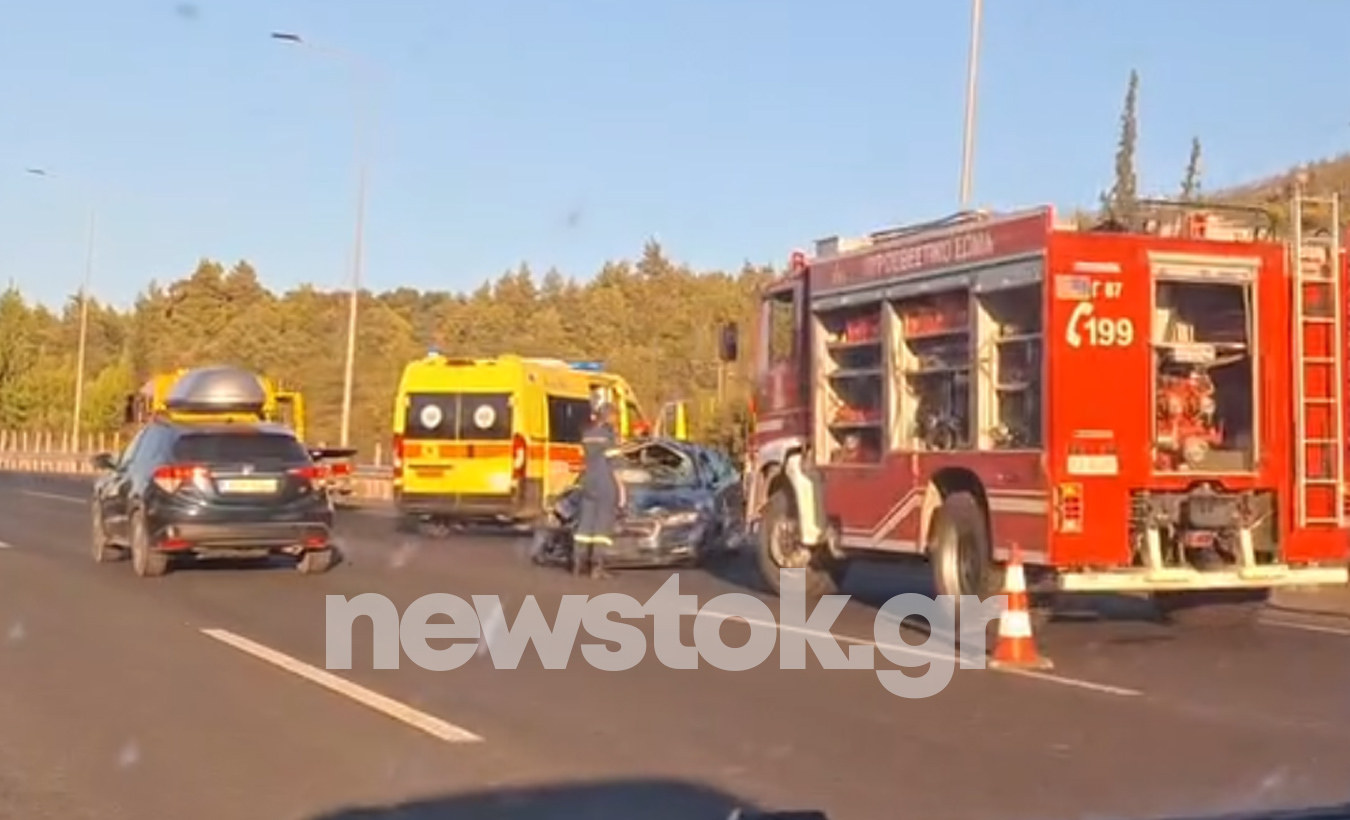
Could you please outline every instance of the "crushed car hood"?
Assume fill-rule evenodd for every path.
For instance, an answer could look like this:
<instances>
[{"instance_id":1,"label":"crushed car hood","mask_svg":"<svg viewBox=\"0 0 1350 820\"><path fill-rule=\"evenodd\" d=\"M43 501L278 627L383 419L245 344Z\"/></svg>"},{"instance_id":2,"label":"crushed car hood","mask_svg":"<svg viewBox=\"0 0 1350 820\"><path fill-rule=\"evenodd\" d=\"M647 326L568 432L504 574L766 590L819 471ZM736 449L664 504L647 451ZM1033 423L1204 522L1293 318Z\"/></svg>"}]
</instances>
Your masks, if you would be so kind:
<instances>
[{"instance_id":1,"label":"crushed car hood","mask_svg":"<svg viewBox=\"0 0 1350 820\"><path fill-rule=\"evenodd\" d=\"M630 516L640 517L659 518L667 514L699 510L701 506L700 502L706 500L706 493L696 488L637 486L628 488L629 498L627 511Z\"/></svg>"},{"instance_id":2,"label":"crushed car hood","mask_svg":"<svg viewBox=\"0 0 1350 820\"><path fill-rule=\"evenodd\" d=\"M672 514L706 509L709 500L707 492L698 488L689 487L642 485L627 485L628 500L625 512L628 518L657 520ZM577 514L580 497L578 492L573 491L564 495L557 504L557 510L565 520L570 520Z\"/></svg>"}]
</instances>

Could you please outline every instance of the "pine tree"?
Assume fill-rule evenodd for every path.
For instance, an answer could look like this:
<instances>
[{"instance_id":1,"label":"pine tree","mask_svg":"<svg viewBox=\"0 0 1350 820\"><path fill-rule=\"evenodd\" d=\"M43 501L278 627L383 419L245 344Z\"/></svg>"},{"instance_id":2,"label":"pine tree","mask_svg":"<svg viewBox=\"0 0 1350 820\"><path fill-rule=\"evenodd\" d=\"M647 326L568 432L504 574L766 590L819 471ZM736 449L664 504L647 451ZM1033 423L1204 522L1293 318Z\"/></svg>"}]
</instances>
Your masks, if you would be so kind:
<instances>
[{"instance_id":1,"label":"pine tree","mask_svg":"<svg viewBox=\"0 0 1350 820\"><path fill-rule=\"evenodd\" d=\"M1121 120L1121 132L1115 159L1115 181L1110 191L1103 199L1107 217L1116 221L1127 222L1134 216L1137 206L1137 177L1135 168L1138 133L1137 108L1139 80L1137 70L1131 70Z\"/></svg>"},{"instance_id":2,"label":"pine tree","mask_svg":"<svg viewBox=\"0 0 1350 820\"><path fill-rule=\"evenodd\" d=\"M1190 153L1184 176L1181 185L1181 198L1185 201L1193 201L1199 198L1201 190L1202 164L1202 155L1201 144L1197 136L1192 141Z\"/></svg>"}]
</instances>

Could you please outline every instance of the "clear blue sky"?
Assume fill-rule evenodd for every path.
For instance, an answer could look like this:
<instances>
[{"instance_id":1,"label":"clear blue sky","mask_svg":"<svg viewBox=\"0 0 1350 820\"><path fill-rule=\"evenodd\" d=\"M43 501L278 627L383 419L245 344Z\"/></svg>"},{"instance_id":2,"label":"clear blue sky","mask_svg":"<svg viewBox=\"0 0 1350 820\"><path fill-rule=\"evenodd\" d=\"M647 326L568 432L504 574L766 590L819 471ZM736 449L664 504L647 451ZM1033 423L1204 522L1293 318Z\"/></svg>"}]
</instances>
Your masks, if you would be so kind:
<instances>
[{"instance_id":1,"label":"clear blue sky","mask_svg":"<svg viewBox=\"0 0 1350 820\"><path fill-rule=\"evenodd\" d=\"M498 0L202 0L189 15L170 0L17 0L6 4L0 36L0 277L51 303L79 286L83 202L94 196L102 203L95 293L125 305L147 281L186 275L199 257L252 260L270 285L339 287L347 274L355 194L353 82L340 63L268 39L277 28L361 54L376 67L366 280L371 287L470 288L520 262L589 277L604 259L632 256L653 235L675 256L700 268L785 259L792 248L829 233L855 234L899 220L941 217L956 207L968 22L966 0ZM975 185L980 205L1089 204L1109 181L1121 99L1130 67L1142 72L1141 183L1154 192L1176 187L1193 133L1205 142L1210 186L1267 175L1299 160L1336 154L1350 138L1350 110L1342 66L1350 4L1316 0L1287 15L1268 2L1144 0L988 0ZM64 176L43 180L22 173L37 164Z\"/></svg>"}]
</instances>

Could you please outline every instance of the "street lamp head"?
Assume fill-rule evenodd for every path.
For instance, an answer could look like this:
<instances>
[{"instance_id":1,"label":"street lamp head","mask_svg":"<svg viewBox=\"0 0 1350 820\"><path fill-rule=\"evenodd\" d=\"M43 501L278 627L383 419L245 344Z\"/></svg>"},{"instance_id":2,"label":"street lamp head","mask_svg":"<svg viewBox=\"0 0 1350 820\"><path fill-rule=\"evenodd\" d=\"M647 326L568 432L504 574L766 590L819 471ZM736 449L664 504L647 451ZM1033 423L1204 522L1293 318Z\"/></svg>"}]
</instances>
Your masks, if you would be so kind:
<instances>
[{"instance_id":1,"label":"street lamp head","mask_svg":"<svg viewBox=\"0 0 1350 820\"><path fill-rule=\"evenodd\" d=\"M277 40L294 43L303 43L303 39L297 34L285 32L271 32L271 38Z\"/></svg>"}]
</instances>

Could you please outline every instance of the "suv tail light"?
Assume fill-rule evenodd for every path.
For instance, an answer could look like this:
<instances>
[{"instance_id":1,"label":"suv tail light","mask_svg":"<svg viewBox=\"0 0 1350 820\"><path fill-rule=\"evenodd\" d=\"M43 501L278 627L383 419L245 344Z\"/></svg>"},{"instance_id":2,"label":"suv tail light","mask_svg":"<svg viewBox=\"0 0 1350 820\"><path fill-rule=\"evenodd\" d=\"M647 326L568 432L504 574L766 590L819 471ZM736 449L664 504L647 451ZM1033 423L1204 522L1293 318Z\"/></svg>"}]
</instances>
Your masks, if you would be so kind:
<instances>
[{"instance_id":1,"label":"suv tail light","mask_svg":"<svg viewBox=\"0 0 1350 820\"><path fill-rule=\"evenodd\" d=\"M346 476L352 474L352 464L346 461L333 463L330 468L330 471L333 476Z\"/></svg>"},{"instance_id":2,"label":"suv tail light","mask_svg":"<svg viewBox=\"0 0 1350 820\"><path fill-rule=\"evenodd\" d=\"M523 482L526 476L526 460L527 451L525 438L521 435L516 435L512 441L512 475L514 480L518 483Z\"/></svg>"},{"instance_id":3,"label":"suv tail light","mask_svg":"<svg viewBox=\"0 0 1350 820\"><path fill-rule=\"evenodd\" d=\"M322 483L326 478L328 473L323 465L313 464L299 467L287 471L292 475L305 479L313 483Z\"/></svg>"},{"instance_id":4,"label":"suv tail light","mask_svg":"<svg viewBox=\"0 0 1350 820\"><path fill-rule=\"evenodd\" d=\"M157 468L153 476L153 481L162 490L167 493L177 492L184 484L195 483L209 476L208 468L198 465L165 465Z\"/></svg>"}]
</instances>

